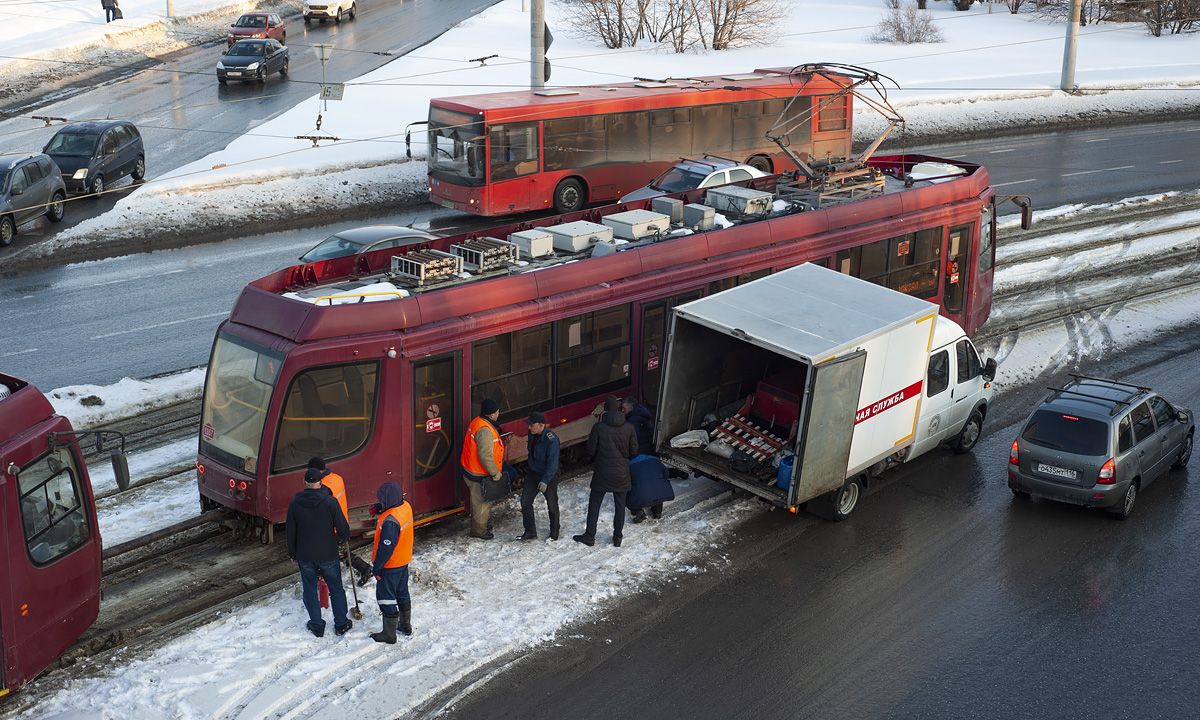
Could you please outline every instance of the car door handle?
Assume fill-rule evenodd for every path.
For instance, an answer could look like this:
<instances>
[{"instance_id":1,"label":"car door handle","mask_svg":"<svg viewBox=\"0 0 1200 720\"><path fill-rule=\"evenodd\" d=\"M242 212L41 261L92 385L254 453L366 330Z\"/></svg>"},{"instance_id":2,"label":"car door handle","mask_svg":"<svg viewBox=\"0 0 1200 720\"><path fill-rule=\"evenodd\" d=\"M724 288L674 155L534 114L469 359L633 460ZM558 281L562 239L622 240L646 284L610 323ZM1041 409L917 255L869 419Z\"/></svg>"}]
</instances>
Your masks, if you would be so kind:
<instances>
[{"instance_id":1,"label":"car door handle","mask_svg":"<svg viewBox=\"0 0 1200 720\"><path fill-rule=\"evenodd\" d=\"M1144 457L1145 453L1145 451L1144 450L1139 453L1139 458L1142 457Z\"/></svg>"}]
</instances>

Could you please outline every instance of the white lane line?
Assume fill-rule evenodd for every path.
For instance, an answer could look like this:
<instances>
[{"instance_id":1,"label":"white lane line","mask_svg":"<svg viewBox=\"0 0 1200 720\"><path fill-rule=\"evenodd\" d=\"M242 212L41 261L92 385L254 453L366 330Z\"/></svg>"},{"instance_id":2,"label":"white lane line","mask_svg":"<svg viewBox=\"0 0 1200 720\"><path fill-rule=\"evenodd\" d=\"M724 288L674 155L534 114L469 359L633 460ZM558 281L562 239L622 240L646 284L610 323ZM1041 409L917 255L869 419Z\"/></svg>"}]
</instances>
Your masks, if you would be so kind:
<instances>
[{"instance_id":1,"label":"white lane line","mask_svg":"<svg viewBox=\"0 0 1200 720\"><path fill-rule=\"evenodd\" d=\"M101 287L109 285L160 277L188 272L190 270L181 269L177 270L173 270L148 276L134 276L92 284L82 287L90 288Z\"/></svg>"},{"instance_id":2,"label":"white lane line","mask_svg":"<svg viewBox=\"0 0 1200 720\"><path fill-rule=\"evenodd\" d=\"M1159 164L1171 164L1183 162L1183 160L1179 159L1175 159L1177 160L1162 161L1161 160Z\"/></svg>"},{"instance_id":3,"label":"white lane line","mask_svg":"<svg viewBox=\"0 0 1200 720\"><path fill-rule=\"evenodd\" d=\"M1023 184L1036 181L1036 179L1026 179L1026 180L1007 182L1008 183L994 184L992 186L993 188L997 187L1001 187L1015 185Z\"/></svg>"},{"instance_id":4,"label":"white lane line","mask_svg":"<svg viewBox=\"0 0 1200 720\"><path fill-rule=\"evenodd\" d=\"M35 348L28 349L0 354L0 358L5 358L12 357L25 354L34 353L39 351L39 349Z\"/></svg>"},{"instance_id":5,"label":"white lane line","mask_svg":"<svg viewBox=\"0 0 1200 720\"><path fill-rule=\"evenodd\" d=\"M1136 166L1122 166L1110 168L1084 171L1060 175L1062 178L1088 174L1128 169L1134 168Z\"/></svg>"},{"instance_id":6,"label":"white lane line","mask_svg":"<svg viewBox=\"0 0 1200 720\"><path fill-rule=\"evenodd\" d=\"M1087 143L1100 142L1107 142L1111 139L1107 138L1101 138L1099 139L1092 139L1084 141Z\"/></svg>"},{"instance_id":7,"label":"white lane line","mask_svg":"<svg viewBox=\"0 0 1200 720\"><path fill-rule=\"evenodd\" d=\"M228 312L224 313L217 313L161 323L110 333L94 336L88 339L93 340L103 339L153 329L172 326L185 323L219 317L228 317Z\"/></svg>"},{"instance_id":8,"label":"white lane line","mask_svg":"<svg viewBox=\"0 0 1200 720\"><path fill-rule=\"evenodd\" d=\"M1012 152L1016 150L1014 147L1010 149L997 150L989 151L990 154L998 154L1003 153Z\"/></svg>"}]
</instances>

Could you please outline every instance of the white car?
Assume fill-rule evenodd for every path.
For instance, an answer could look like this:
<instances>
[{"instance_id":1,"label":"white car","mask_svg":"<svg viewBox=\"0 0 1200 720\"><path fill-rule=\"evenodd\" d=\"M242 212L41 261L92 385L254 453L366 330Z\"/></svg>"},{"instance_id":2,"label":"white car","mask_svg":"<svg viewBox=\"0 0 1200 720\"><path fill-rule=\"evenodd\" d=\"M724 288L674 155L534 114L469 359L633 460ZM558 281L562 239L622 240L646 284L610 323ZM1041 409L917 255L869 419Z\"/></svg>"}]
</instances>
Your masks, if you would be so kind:
<instances>
[{"instance_id":1,"label":"white car","mask_svg":"<svg viewBox=\"0 0 1200 720\"><path fill-rule=\"evenodd\" d=\"M648 185L627 194L623 199L627 201L645 199L688 190L711 187L767 176L769 174L748 165L722 158L708 157L702 159L684 160L670 167Z\"/></svg>"},{"instance_id":2,"label":"white car","mask_svg":"<svg viewBox=\"0 0 1200 720\"><path fill-rule=\"evenodd\" d=\"M344 15L354 20L356 13L356 0L328 0L325 2L304 4L303 13L304 22L309 25L313 19L317 19L323 24L328 18L340 23Z\"/></svg>"}]
</instances>

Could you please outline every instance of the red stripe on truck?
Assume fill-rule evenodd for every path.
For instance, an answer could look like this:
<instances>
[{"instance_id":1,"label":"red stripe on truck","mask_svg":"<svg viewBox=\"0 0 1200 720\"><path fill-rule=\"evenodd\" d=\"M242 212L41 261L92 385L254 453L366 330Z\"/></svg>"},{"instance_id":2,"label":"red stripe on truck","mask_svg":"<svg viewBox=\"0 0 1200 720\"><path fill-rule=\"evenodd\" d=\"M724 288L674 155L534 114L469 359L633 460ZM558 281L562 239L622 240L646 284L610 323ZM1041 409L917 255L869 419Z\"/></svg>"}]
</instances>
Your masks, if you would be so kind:
<instances>
[{"instance_id":1,"label":"red stripe on truck","mask_svg":"<svg viewBox=\"0 0 1200 720\"><path fill-rule=\"evenodd\" d=\"M919 395L922 389L923 381L919 381L902 390L878 401L857 411L855 424L860 423L892 407Z\"/></svg>"}]
</instances>

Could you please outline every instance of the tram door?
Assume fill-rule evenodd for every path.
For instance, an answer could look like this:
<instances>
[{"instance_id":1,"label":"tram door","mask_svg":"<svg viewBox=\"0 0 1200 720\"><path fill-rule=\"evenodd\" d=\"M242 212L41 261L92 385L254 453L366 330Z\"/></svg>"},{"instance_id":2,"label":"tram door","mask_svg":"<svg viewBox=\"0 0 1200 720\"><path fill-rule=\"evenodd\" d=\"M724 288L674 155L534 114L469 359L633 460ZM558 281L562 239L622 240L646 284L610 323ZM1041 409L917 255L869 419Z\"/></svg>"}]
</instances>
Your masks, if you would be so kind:
<instances>
[{"instance_id":1,"label":"tram door","mask_svg":"<svg viewBox=\"0 0 1200 720\"><path fill-rule=\"evenodd\" d=\"M648 409L656 409L661 380L662 367L665 361L666 335L670 312L672 308L700 298L701 293L697 290L644 305L642 317L641 374L641 401Z\"/></svg>"},{"instance_id":2,"label":"tram door","mask_svg":"<svg viewBox=\"0 0 1200 720\"><path fill-rule=\"evenodd\" d=\"M950 227L944 279L943 301L944 313L962 326L966 326L964 310L969 293L972 289L970 285L972 255L970 250L972 246L971 235L974 223Z\"/></svg>"},{"instance_id":3,"label":"tram door","mask_svg":"<svg viewBox=\"0 0 1200 720\"><path fill-rule=\"evenodd\" d=\"M456 450L459 446L458 404L456 395L461 373L461 355L457 351L412 364L412 387L411 430L412 434L414 493L413 502L415 514L420 514L460 506Z\"/></svg>"}]
</instances>

